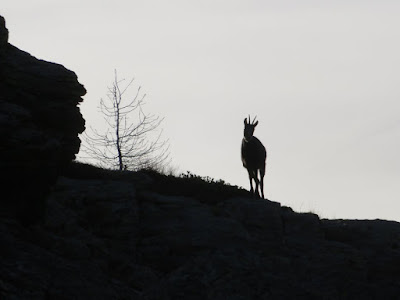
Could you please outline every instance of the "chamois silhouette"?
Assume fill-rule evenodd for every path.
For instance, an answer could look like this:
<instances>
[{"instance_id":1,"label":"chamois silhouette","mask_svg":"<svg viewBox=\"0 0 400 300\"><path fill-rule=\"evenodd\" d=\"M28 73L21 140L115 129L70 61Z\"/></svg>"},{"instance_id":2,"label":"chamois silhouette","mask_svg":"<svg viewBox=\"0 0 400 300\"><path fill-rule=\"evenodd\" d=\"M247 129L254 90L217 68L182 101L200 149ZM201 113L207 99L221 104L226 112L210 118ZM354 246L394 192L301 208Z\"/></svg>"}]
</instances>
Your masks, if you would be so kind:
<instances>
[{"instance_id":1,"label":"chamois silhouette","mask_svg":"<svg viewBox=\"0 0 400 300\"><path fill-rule=\"evenodd\" d=\"M262 198L264 199L264 184L263 179L265 174L265 170L267 153L265 148L259 139L256 138L253 134L258 122L255 117L250 124L250 115L247 122L247 118L244 119L244 136L242 140L241 151L241 157L243 165L246 168L248 172L250 183L250 191L254 197L260 198L259 189L260 188ZM253 188L253 179L256 185L255 190ZM260 180L258 177L258 171L260 175Z\"/></svg>"}]
</instances>

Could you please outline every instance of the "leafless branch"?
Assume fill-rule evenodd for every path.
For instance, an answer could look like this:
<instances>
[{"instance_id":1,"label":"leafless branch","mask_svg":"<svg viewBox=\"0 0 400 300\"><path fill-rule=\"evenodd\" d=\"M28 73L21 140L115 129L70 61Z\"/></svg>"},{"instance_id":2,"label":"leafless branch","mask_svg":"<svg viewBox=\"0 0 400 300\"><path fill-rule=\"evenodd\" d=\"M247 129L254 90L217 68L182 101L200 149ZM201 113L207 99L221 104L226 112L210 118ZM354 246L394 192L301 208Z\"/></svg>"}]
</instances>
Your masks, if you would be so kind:
<instances>
[{"instance_id":1,"label":"leafless branch","mask_svg":"<svg viewBox=\"0 0 400 300\"><path fill-rule=\"evenodd\" d=\"M100 166L122 170L128 169L135 170L143 168L153 168L160 169L164 167L169 156L168 142L161 139L162 131L157 131L164 118L144 113L143 108L144 100L146 95L141 93L141 87L138 87L134 95L130 98L126 96L129 89L133 83L134 79L129 80L124 86L125 79L119 80L115 70L114 79L111 87L108 87L107 99L100 99L100 111L105 121L106 129L102 131L97 128L89 127L82 136L83 137L82 150ZM149 133L158 133L155 138L150 139Z\"/></svg>"}]
</instances>

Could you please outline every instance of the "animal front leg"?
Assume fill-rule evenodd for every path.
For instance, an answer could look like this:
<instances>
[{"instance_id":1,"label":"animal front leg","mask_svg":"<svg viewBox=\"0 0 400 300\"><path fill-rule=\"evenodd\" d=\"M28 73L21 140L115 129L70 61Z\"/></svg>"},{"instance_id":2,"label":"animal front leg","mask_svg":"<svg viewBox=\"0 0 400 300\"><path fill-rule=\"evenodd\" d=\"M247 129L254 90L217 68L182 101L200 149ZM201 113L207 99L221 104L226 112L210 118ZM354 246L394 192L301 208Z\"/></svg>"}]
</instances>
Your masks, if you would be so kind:
<instances>
[{"instance_id":1,"label":"animal front leg","mask_svg":"<svg viewBox=\"0 0 400 300\"><path fill-rule=\"evenodd\" d=\"M251 173L249 170L248 172L250 184L250 193L253 194L254 194L254 192Z\"/></svg>"}]
</instances>

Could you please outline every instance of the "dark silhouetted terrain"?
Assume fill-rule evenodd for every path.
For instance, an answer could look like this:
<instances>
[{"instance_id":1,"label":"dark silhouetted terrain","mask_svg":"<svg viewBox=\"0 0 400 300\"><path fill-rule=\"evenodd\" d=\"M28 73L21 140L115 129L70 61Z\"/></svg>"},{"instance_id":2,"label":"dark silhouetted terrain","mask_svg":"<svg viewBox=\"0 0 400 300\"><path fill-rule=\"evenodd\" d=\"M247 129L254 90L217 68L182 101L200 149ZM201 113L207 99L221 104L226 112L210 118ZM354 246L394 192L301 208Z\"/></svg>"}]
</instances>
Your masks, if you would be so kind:
<instances>
[{"instance_id":1,"label":"dark silhouetted terrain","mask_svg":"<svg viewBox=\"0 0 400 300\"><path fill-rule=\"evenodd\" d=\"M165 176L152 171L130 172L110 171L79 163L70 163L79 149L78 134L84 130L84 121L77 106L85 92L74 73L59 65L41 61L7 43L8 34L4 20L0 16L0 162L3 174L0 222L0 299L273 299L398 299L400 290L400 223L381 220L322 220L313 213L296 213L276 202L250 198L247 191L221 182L188 174L182 177Z\"/></svg>"}]
</instances>

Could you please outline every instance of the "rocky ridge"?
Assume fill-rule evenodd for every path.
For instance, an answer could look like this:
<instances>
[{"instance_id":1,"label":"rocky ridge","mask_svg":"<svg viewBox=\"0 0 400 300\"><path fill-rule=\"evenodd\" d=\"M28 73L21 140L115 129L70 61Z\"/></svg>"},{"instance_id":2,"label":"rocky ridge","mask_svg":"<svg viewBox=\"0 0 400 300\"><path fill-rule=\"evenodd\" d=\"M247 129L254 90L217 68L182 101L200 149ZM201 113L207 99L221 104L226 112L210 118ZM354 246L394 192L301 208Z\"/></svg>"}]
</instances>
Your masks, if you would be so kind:
<instances>
[{"instance_id":1,"label":"rocky ridge","mask_svg":"<svg viewBox=\"0 0 400 300\"><path fill-rule=\"evenodd\" d=\"M275 202L247 197L247 192L233 187L203 181L198 178L187 179L161 175L150 172L109 172L88 166L75 164L76 170L59 179L49 198L48 216L44 226L24 227L12 219L2 219L0 225L1 234L0 295L4 299L349 299L396 299L400 290L400 223L380 220L325 220L312 213L297 213ZM94 172L84 177L88 168ZM190 191L181 187L191 185Z\"/></svg>"}]
</instances>

